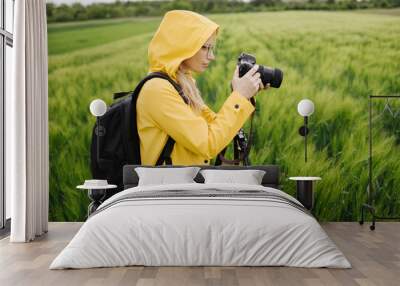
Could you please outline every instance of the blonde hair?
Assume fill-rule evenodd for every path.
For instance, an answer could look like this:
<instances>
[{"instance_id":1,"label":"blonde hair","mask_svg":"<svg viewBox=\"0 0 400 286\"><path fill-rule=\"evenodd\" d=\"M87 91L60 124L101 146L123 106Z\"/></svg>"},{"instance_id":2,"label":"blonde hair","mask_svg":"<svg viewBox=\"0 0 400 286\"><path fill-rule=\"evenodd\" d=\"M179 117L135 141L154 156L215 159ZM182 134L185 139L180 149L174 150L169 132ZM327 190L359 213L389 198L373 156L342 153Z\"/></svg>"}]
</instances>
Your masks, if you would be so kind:
<instances>
[{"instance_id":1,"label":"blonde hair","mask_svg":"<svg viewBox=\"0 0 400 286\"><path fill-rule=\"evenodd\" d=\"M178 83L182 88L185 97L188 99L190 107L194 110L195 113L200 114L201 110L205 104L203 99L194 79L189 71L184 68L184 64L182 62L177 71L176 75ZM208 41L210 40L215 42L218 31L217 29L210 37Z\"/></svg>"},{"instance_id":2,"label":"blonde hair","mask_svg":"<svg viewBox=\"0 0 400 286\"><path fill-rule=\"evenodd\" d=\"M205 104L200 92L195 82L190 73L187 72L180 66L177 72L177 79L178 83L181 87L185 97L187 98L190 106L195 112L195 113L199 114L200 113L202 108Z\"/></svg>"}]
</instances>

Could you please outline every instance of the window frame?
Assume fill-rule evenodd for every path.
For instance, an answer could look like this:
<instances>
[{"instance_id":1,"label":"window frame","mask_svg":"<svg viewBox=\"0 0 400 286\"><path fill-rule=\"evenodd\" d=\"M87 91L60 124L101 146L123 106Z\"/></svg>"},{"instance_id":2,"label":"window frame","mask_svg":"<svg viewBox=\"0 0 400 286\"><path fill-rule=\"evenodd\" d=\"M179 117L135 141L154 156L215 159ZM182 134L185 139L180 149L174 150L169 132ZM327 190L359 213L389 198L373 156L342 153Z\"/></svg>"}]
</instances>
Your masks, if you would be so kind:
<instances>
[{"instance_id":1,"label":"window frame","mask_svg":"<svg viewBox=\"0 0 400 286\"><path fill-rule=\"evenodd\" d=\"M6 29L6 0L0 0L1 21L0 22L0 59L2 64L0 68L0 237L9 233L10 229L10 219L6 219L6 200L5 177L5 107L5 102L6 84L5 80L6 72L6 54L7 46L13 49L13 33L8 32ZM11 2L13 14L12 16L14 22L15 10L15 0L10 0ZM11 28L14 30L14 27Z\"/></svg>"}]
</instances>

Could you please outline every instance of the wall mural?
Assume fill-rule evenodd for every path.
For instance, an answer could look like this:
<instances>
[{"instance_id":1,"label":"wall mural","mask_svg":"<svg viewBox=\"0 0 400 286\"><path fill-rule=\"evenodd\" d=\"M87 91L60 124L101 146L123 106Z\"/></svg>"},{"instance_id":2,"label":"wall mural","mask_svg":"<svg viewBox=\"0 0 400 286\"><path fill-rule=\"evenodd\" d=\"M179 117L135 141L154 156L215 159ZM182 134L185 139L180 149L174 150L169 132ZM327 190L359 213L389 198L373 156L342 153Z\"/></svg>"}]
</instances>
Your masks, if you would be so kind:
<instances>
[{"instance_id":1,"label":"wall mural","mask_svg":"<svg viewBox=\"0 0 400 286\"><path fill-rule=\"evenodd\" d=\"M400 57L399 50L400 18L395 15L353 12L290 12L274 12L209 15L221 28L216 47L216 59L202 75L196 77L197 83L207 104L217 112L230 92L230 82L239 54L245 52L255 55L258 63L273 67L278 67L284 71L284 80L280 89L271 89L257 95L257 113L254 120L254 143L250 156L251 164L279 164L282 171L281 185L285 192L294 195L296 186L289 176L317 176L323 178L316 183L314 213L320 221L354 221L359 219L362 204L367 202L368 170L368 100L370 94L385 95L400 93ZM103 20L48 25L49 71L50 187L50 221L84 221L89 201L86 192L75 188L90 177L90 142L95 119L89 112L89 103L98 97L111 105L113 92L132 90L147 72L147 47L162 18ZM400 216L400 162L399 158L400 142L399 103L393 103L390 110L398 116L384 116L373 130L374 155L372 180L376 190L374 205L380 216ZM308 122L307 163L304 159L304 138L298 134L304 122L296 108L301 99L311 99L316 107ZM373 111L383 110L386 102L374 104ZM233 157L231 147L226 157Z\"/></svg>"}]
</instances>

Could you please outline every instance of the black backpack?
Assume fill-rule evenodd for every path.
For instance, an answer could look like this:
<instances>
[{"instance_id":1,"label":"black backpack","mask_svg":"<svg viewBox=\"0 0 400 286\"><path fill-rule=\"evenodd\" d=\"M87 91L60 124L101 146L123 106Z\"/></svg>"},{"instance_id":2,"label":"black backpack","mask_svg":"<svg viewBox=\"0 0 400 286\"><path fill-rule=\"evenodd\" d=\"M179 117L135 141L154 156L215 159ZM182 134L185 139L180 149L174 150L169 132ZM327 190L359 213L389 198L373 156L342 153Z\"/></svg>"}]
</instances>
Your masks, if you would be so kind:
<instances>
[{"instance_id":1,"label":"black backpack","mask_svg":"<svg viewBox=\"0 0 400 286\"><path fill-rule=\"evenodd\" d=\"M122 171L124 165L130 164L135 165L141 165L140 144L136 121L136 105L139 94L144 84L149 80L155 78L161 78L169 81L175 88L184 100L187 105L188 103L186 97L184 97L181 87L166 74L159 72L154 72L146 76L137 86L134 91L126 92L121 92L114 94L114 100L120 99L110 106L105 114L98 118L92 132L91 153L91 171L94 179L103 179L107 180L109 184L114 184L118 186L114 191L107 192L107 198L123 189ZM174 146L175 142L170 136L167 142L161 153L156 165L160 165L165 162L168 166L172 164L170 156Z\"/></svg>"}]
</instances>

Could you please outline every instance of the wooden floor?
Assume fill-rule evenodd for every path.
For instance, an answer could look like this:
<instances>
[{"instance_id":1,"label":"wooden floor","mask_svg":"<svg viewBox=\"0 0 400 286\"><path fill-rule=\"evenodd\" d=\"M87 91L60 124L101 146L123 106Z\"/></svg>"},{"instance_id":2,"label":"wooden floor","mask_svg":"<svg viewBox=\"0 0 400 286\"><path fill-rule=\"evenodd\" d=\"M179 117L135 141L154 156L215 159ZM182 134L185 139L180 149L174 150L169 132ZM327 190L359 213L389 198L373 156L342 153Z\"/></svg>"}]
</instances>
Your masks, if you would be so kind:
<instances>
[{"instance_id":1,"label":"wooden floor","mask_svg":"<svg viewBox=\"0 0 400 286\"><path fill-rule=\"evenodd\" d=\"M240 285L258 286L265 285L379 285L387 286L400 284L400 222L379 222L375 231L370 231L367 225L361 226L356 223L327 223L322 225L332 239L343 252L352 264L353 268L348 270L338 269L313 269L282 267L130 267L75 270L48 270L49 265L55 257L66 245L80 227L82 223L50 223L48 234L31 243L11 244L7 238L0 241L0 286L35 285L50 285L54 286L65 285L71 286L80 285L138 285L142 286L159 285L175 286L182 285L225 285L229 286Z\"/></svg>"}]
</instances>

